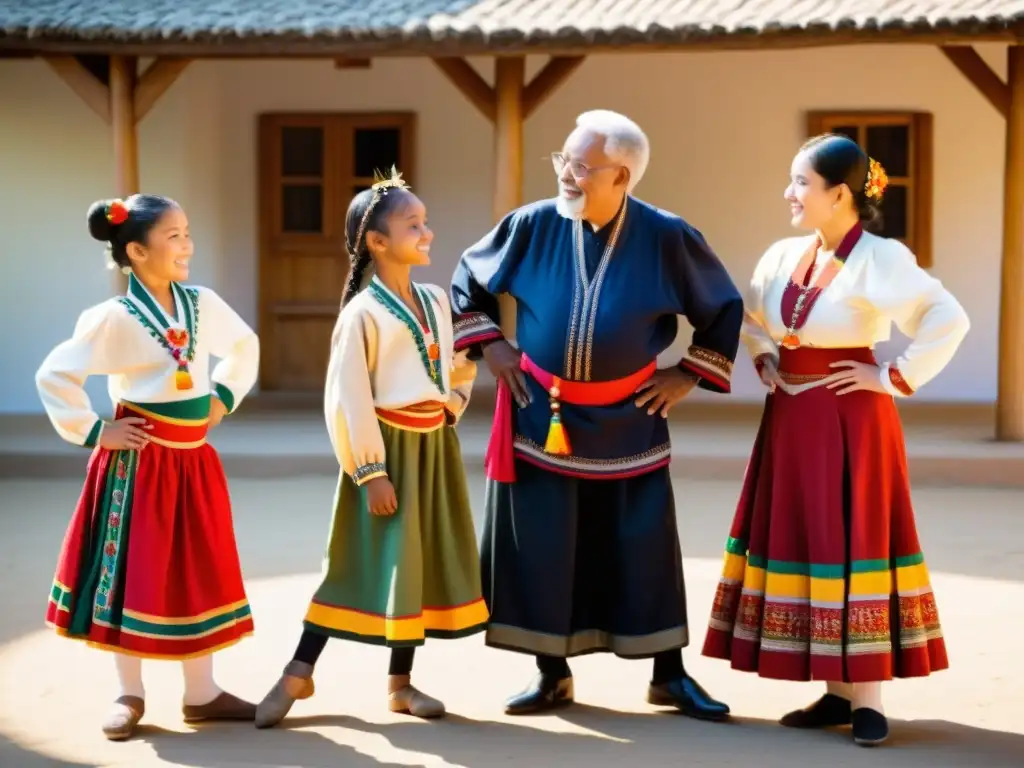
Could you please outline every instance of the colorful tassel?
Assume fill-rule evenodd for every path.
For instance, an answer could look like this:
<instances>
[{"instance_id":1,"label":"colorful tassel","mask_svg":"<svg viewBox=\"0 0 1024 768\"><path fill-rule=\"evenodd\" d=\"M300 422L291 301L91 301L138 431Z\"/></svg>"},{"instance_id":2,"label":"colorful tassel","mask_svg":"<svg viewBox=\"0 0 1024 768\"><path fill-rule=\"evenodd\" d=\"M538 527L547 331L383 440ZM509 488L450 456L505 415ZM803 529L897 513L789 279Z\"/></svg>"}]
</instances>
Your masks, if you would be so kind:
<instances>
[{"instance_id":1,"label":"colorful tassel","mask_svg":"<svg viewBox=\"0 0 1024 768\"><path fill-rule=\"evenodd\" d=\"M180 391L193 389L193 383L191 375L186 365L180 364L175 374L175 383L176 389Z\"/></svg>"},{"instance_id":2,"label":"colorful tassel","mask_svg":"<svg viewBox=\"0 0 1024 768\"><path fill-rule=\"evenodd\" d=\"M553 412L549 426L549 430L545 445L545 450L548 454L565 456L571 455L571 449L568 438L563 424L562 424L559 412L557 410Z\"/></svg>"},{"instance_id":3,"label":"colorful tassel","mask_svg":"<svg viewBox=\"0 0 1024 768\"><path fill-rule=\"evenodd\" d=\"M545 446L545 452L554 455L566 456L571 454L571 448L566 431L560 417L560 404L558 400L560 393L559 385L561 379L555 378L549 391L550 403L552 414Z\"/></svg>"}]
</instances>

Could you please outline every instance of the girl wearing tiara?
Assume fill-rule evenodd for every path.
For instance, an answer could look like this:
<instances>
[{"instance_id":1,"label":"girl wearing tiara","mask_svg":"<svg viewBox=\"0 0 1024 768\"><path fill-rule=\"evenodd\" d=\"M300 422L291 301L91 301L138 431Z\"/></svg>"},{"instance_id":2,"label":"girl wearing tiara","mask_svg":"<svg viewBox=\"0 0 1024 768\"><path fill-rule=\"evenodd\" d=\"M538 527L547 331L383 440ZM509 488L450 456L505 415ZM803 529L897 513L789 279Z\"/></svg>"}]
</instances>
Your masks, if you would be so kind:
<instances>
[{"instance_id":1,"label":"girl wearing tiara","mask_svg":"<svg viewBox=\"0 0 1024 768\"><path fill-rule=\"evenodd\" d=\"M444 704L412 687L410 680L415 648L427 637L456 638L482 631L488 616L482 596L475 533L455 424L467 405L476 366L454 358L451 311L447 296L439 287L411 282L411 267L429 264L429 250L433 235L426 222L426 209L393 168L391 176L357 195L347 209L346 236L352 267L333 337L325 395L325 420L341 469L321 583L309 606L298 646L280 678L257 708L256 727L272 727L286 716L294 702L314 694L313 669L330 636L392 648L387 689L389 710L426 718L443 716Z\"/></svg>"},{"instance_id":2,"label":"girl wearing tiara","mask_svg":"<svg viewBox=\"0 0 1024 768\"><path fill-rule=\"evenodd\" d=\"M755 270L748 295L742 337L769 393L726 549L725 562L704 647L704 655L730 660L732 667L768 678L826 682L826 693L811 705L783 716L782 725L797 728L851 726L853 740L864 747L884 742L889 732L881 696L882 682L897 678L924 677L949 666L936 604L916 529L902 431L894 399L907 397L938 375L953 357L970 327L963 308L939 281L919 267L913 254L901 242L865 232L876 224L887 181L884 169L846 136L826 135L811 139L795 156L786 193L794 226L814 233L781 241L769 248ZM889 338L892 323L912 341L904 352L890 360L876 360L874 346Z\"/></svg>"},{"instance_id":3,"label":"girl wearing tiara","mask_svg":"<svg viewBox=\"0 0 1024 768\"><path fill-rule=\"evenodd\" d=\"M127 294L107 300L81 313L72 336L50 352L35 375L46 412L61 438L92 449L85 485L64 539L48 604L47 621L58 633L113 652L121 692L102 728L109 740L130 738L145 710L142 658L181 660L184 674L184 721L253 720L256 706L221 690L214 681L212 654L252 633L253 623L242 579L225 476L216 451L207 442L207 432L234 410L256 381L259 353L258 337L212 289L185 286L194 249L185 212L170 198L138 194L127 199L96 202L87 213L91 236L108 243L113 263L129 274ZM115 413L109 422L97 416L82 385L90 375L107 375ZM211 371L211 355L221 360Z\"/></svg>"}]
</instances>

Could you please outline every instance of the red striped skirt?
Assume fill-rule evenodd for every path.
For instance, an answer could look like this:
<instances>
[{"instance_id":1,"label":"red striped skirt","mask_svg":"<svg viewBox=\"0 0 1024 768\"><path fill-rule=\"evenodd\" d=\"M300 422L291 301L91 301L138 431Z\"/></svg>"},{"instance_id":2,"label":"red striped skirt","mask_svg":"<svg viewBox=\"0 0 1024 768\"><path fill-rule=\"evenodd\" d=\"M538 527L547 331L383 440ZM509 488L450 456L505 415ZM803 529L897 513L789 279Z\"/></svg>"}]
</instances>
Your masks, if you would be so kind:
<instances>
[{"instance_id":1,"label":"red striped skirt","mask_svg":"<svg viewBox=\"0 0 1024 768\"><path fill-rule=\"evenodd\" d=\"M703 655L729 660L733 668L776 679L869 682L924 676L949 666L930 580L918 540L911 498L902 428L892 396L860 391L840 396L823 386L792 395L780 391L768 396L727 544L722 577L718 586ZM789 384L807 384L835 372L829 364L844 359L875 363L870 349L822 349L781 350L780 372Z\"/></svg>"},{"instance_id":2,"label":"red striped skirt","mask_svg":"<svg viewBox=\"0 0 1024 768\"><path fill-rule=\"evenodd\" d=\"M178 403L120 406L118 416L142 416L153 426L150 443L143 451L109 451L97 447L89 462L85 485L64 540L46 612L47 623L61 634L107 649L144 657L178 659L202 655L233 644L254 631L237 552L227 484L218 455L206 441L209 396Z\"/></svg>"}]
</instances>

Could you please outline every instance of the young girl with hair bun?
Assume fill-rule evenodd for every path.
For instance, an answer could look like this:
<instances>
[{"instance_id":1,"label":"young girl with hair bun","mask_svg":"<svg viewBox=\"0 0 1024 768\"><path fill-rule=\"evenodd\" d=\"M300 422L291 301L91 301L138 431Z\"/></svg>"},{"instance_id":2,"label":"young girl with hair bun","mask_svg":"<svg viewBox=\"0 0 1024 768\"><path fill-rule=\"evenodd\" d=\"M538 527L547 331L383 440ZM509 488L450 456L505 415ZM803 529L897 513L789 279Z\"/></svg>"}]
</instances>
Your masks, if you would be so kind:
<instances>
[{"instance_id":1,"label":"young girl with hair bun","mask_svg":"<svg viewBox=\"0 0 1024 768\"><path fill-rule=\"evenodd\" d=\"M476 366L454 358L451 309L444 290L411 281L411 268L428 264L432 238L424 206L392 168L392 175L354 197L348 209L345 232L352 267L333 337L325 395L325 420L341 469L322 579L307 611L304 630L291 662L257 709L256 727L272 727L285 717L296 700L309 698L314 692L313 669L330 636L392 648L387 688L389 710L426 718L444 716L444 704L410 685L414 651L427 637L456 638L482 631L489 614L482 598L477 547L458 439L453 427L466 407Z\"/></svg>"},{"instance_id":2,"label":"young girl with hair bun","mask_svg":"<svg viewBox=\"0 0 1024 768\"><path fill-rule=\"evenodd\" d=\"M237 408L256 381L259 358L258 337L216 293L206 288L186 286L193 250L188 221L180 205L165 197L141 194L122 200L99 201L89 208L88 225L93 238L107 243L113 264L129 274L127 292L82 312L71 337L57 346L44 360L35 377L49 419L64 440L93 449L84 486L61 549L47 610L47 623L61 634L113 652L121 691L102 729L110 740L129 739L145 710L142 658L181 660L184 674L184 721L253 720L256 706L220 689L213 678L212 653L235 643L254 631L236 547L227 484L217 452L207 442L207 432ZM116 414L109 422L98 417L83 387L89 375L106 375ZM211 356L220 360L211 370Z\"/></svg>"}]
</instances>

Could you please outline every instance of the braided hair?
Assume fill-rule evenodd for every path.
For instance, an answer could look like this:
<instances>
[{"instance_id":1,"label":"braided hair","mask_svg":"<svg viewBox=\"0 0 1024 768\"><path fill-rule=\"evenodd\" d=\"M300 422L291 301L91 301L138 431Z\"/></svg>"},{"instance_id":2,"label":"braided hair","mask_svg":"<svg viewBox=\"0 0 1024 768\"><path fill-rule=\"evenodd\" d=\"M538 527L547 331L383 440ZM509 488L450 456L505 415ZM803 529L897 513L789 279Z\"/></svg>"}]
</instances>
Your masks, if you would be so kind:
<instances>
[{"instance_id":1,"label":"braided hair","mask_svg":"<svg viewBox=\"0 0 1024 768\"><path fill-rule=\"evenodd\" d=\"M342 309L362 289L367 267L372 263L372 256L366 243L367 235L370 231L387 234L386 219L402 203L407 201L409 193L402 188L376 189L371 188L359 192L350 203L346 216L345 239L351 265L341 304Z\"/></svg>"}]
</instances>

